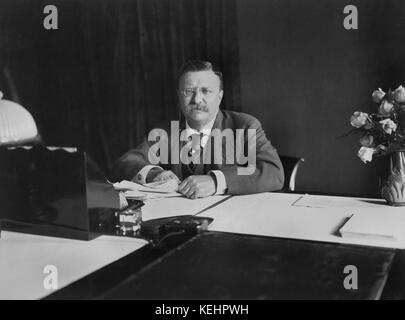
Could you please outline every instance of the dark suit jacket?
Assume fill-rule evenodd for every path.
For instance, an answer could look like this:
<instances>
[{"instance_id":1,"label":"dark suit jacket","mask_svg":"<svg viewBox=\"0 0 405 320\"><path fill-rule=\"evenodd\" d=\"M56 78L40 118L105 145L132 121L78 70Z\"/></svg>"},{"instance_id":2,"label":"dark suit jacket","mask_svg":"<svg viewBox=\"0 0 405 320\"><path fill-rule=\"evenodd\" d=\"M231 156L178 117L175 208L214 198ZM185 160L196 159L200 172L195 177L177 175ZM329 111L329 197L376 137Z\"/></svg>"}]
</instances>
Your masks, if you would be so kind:
<instances>
[{"instance_id":1,"label":"dark suit jacket","mask_svg":"<svg viewBox=\"0 0 405 320\"><path fill-rule=\"evenodd\" d=\"M215 164L213 160L214 150L212 149L211 156L211 164L201 164L197 169L198 174L205 174L210 170L218 170L222 171L225 177L228 189L227 194L247 194L279 190L282 188L284 181L284 171L279 157L276 150L267 139L259 121L254 117L244 113L221 110L218 113L212 129L218 129L223 130L228 128L236 132L236 129L245 129L244 142L245 155L247 155L248 141L247 129L256 129L256 166L251 175L238 175L237 169L240 164L225 164L225 138L223 142L222 151L224 160L222 164ZM145 140L135 149L131 150L122 156L116 163L113 168L112 175L112 179L116 181L133 179L138 172L146 165L151 164L148 159L148 152L151 146L157 142ZM169 164L158 164L166 170L171 170L182 180L188 175L184 169L184 165L167 163ZM169 133L167 142L169 146L169 153L170 153L171 148L170 141L170 131L167 126L165 131ZM215 148L211 138L205 148ZM184 129L185 125L181 122L180 130ZM180 150L185 143L180 142ZM169 154L169 158L169 162L172 156Z\"/></svg>"}]
</instances>

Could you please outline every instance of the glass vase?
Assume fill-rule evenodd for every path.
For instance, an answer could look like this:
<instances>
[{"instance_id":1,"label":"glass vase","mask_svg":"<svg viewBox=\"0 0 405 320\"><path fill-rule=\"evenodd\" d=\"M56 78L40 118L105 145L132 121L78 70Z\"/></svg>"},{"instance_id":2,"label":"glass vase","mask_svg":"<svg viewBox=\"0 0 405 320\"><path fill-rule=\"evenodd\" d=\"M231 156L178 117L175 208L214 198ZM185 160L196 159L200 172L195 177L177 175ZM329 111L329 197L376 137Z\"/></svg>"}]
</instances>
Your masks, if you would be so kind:
<instances>
[{"instance_id":1,"label":"glass vase","mask_svg":"<svg viewBox=\"0 0 405 320\"><path fill-rule=\"evenodd\" d=\"M393 152L386 156L386 162L380 182L381 189L381 193L382 197L386 200L389 205L394 206L405 206L405 150Z\"/></svg>"}]
</instances>

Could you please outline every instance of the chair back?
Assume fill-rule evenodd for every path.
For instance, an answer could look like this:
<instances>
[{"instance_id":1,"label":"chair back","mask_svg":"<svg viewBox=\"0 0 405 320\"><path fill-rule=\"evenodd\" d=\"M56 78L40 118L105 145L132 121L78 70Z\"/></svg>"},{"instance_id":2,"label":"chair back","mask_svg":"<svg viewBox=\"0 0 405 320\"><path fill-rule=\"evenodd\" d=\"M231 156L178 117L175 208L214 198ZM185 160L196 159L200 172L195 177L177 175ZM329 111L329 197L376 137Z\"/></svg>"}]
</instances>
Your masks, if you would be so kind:
<instances>
[{"instance_id":1,"label":"chair back","mask_svg":"<svg viewBox=\"0 0 405 320\"><path fill-rule=\"evenodd\" d=\"M296 177L298 170L300 166L304 161L304 159L302 158L280 155L280 159L284 168L285 180L283 188L283 191L287 192L290 191L295 191Z\"/></svg>"}]
</instances>

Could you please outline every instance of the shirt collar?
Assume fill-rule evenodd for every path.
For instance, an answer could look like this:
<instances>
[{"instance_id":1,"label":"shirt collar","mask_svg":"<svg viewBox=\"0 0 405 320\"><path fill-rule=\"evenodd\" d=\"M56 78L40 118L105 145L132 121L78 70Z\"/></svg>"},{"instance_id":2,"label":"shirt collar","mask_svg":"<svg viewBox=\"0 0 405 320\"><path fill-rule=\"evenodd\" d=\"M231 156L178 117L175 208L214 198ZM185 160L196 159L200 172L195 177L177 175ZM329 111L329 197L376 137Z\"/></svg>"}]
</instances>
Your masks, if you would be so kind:
<instances>
[{"instance_id":1,"label":"shirt collar","mask_svg":"<svg viewBox=\"0 0 405 320\"><path fill-rule=\"evenodd\" d=\"M194 134L198 134L199 136L202 132L203 134L202 138L201 136L200 146L204 148L208 141L208 139L210 135L218 113L217 114L217 115L199 131L190 127L186 120L186 136L189 137Z\"/></svg>"},{"instance_id":2,"label":"shirt collar","mask_svg":"<svg viewBox=\"0 0 405 320\"><path fill-rule=\"evenodd\" d=\"M211 134L212 128L214 124L216 117L215 115L211 121L204 126L203 126L201 130L199 131L190 127L187 121L186 120L186 124L187 136L194 134L198 134L203 133L203 134L208 136Z\"/></svg>"}]
</instances>

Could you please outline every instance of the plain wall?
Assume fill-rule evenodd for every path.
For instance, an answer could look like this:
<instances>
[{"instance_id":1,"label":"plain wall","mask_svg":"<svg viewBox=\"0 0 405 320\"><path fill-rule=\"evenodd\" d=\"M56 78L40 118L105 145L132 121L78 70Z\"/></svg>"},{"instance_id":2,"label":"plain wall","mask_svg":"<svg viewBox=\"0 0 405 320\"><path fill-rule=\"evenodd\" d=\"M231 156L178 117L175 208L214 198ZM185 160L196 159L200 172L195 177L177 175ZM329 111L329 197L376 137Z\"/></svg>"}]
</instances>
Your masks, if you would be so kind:
<instances>
[{"instance_id":1,"label":"plain wall","mask_svg":"<svg viewBox=\"0 0 405 320\"><path fill-rule=\"evenodd\" d=\"M269 137L281 154L304 157L305 163L298 174L297 189L304 191L311 191L379 195L378 176L381 159L365 165L356 156L359 146L357 136L337 138L351 129L349 118L354 111L375 112L377 107L371 100L371 92L378 87L395 89L399 84L404 84L405 58L405 1L381 0L344 1L336 0L318 1L312 0L237 0L239 20L240 67L242 87L242 110L259 118ZM343 8L348 4L356 5L358 12L358 30L346 30L343 26L344 15Z\"/></svg>"}]
</instances>

